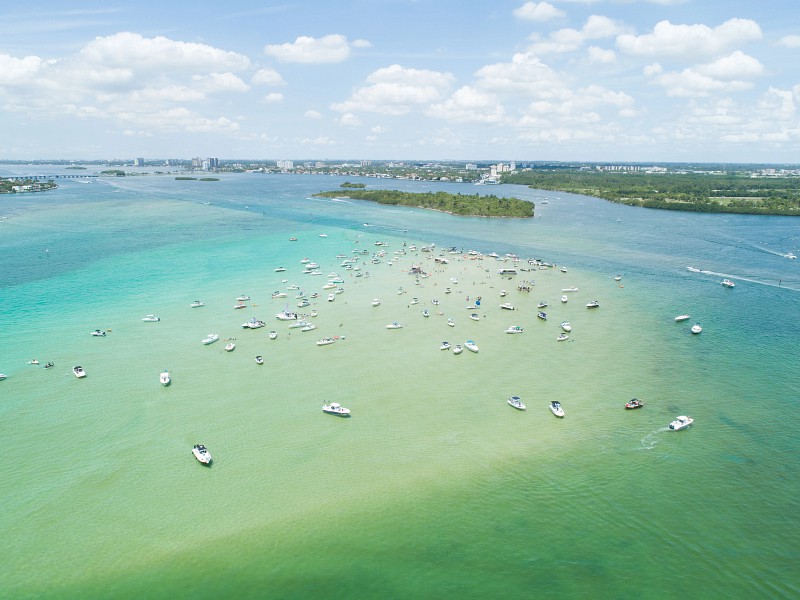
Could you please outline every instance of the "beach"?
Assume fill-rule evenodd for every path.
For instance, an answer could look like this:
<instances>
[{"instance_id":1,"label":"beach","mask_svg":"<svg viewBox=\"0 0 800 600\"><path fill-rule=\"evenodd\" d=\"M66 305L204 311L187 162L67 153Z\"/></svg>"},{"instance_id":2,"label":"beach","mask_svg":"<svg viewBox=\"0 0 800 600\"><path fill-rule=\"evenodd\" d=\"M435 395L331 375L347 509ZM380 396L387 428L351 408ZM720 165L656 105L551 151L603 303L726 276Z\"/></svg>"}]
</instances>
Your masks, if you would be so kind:
<instances>
[{"instance_id":1,"label":"beach","mask_svg":"<svg viewBox=\"0 0 800 600\"><path fill-rule=\"evenodd\" d=\"M699 233L691 258L676 251L667 221L631 227L635 209L551 198L539 221L502 223L355 203L308 200L309 192L329 183L283 177L251 192L232 179L204 195L184 199L176 181L126 181L89 194L76 184L57 190L50 211L15 209L2 225L25 272L11 272L1 292L7 345L2 364L2 428L6 469L1 524L8 542L0 588L9 598L220 596L272 597L582 597L589 588L601 596L678 597L670 582L685 569L702 575L715 596L752 597L774 585L781 593L796 590L788 553L797 530L785 508L793 503L795 458L768 471L763 456L792 449L795 413L783 410L780 424L753 407L753 398L789 404L797 370L774 382L769 365L789 354L797 323L758 339L760 324L743 306L778 314L797 307L796 272L782 273L782 288L764 285L792 262L731 243L712 260ZM285 309L308 314L317 329L302 332L274 316ZM702 256L708 271L737 277L738 287L726 291L715 276L688 271ZM669 432L666 424L682 413L697 419L687 431ZM190 454L196 443L206 444L215 459L208 468ZM475 341L479 352L439 350L443 341L461 344ZM771 222L775 248L786 235L776 221L762 220L761 239ZM350 419L321 412L330 401L351 409ZM558 420L547 410L551 399L562 402L566 415ZM614 252L611 227L623 227L627 237ZM642 410L626 411L623 404L635 396L647 403ZM557 342L562 320L572 323L569 341ZM99 221L86 218L107 204L115 208ZM304 259L318 263L321 275L304 274ZM505 401L520 395L528 410L514 410ZM741 236L738 216L724 236ZM252 318L266 322L262 329L242 329ZM695 319L705 326L699 337L688 332ZM78 363L88 375L78 380L70 370ZM165 368L173 379L167 388L158 381ZM220 334L218 343L201 344L208 333ZM689 312L693 320L675 324L674 316ZM234 308L242 294L250 297L243 309ZM224 351L227 338L235 338L236 350ZM500 268L516 268L517 274L503 278ZM311 305L297 308L303 291Z\"/></svg>"}]
</instances>

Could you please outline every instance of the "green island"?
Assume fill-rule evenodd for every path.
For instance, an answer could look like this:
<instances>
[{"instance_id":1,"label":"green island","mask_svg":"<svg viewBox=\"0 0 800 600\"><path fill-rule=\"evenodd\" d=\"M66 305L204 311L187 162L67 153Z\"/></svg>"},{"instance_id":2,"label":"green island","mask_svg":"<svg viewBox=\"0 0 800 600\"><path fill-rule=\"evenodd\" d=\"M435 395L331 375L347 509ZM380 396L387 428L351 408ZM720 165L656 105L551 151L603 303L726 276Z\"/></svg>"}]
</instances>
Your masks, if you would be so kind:
<instances>
[{"instance_id":1,"label":"green island","mask_svg":"<svg viewBox=\"0 0 800 600\"><path fill-rule=\"evenodd\" d=\"M125 176L126 174L124 170L116 169L108 169L110 170L105 170L100 173L101 175L105 175L121 177Z\"/></svg>"},{"instance_id":2,"label":"green island","mask_svg":"<svg viewBox=\"0 0 800 600\"><path fill-rule=\"evenodd\" d=\"M358 189L362 189L366 188L366 184L360 183L345 182L340 185L341 188Z\"/></svg>"},{"instance_id":3,"label":"green island","mask_svg":"<svg viewBox=\"0 0 800 600\"><path fill-rule=\"evenodd\" d=\"M630 172L616 172L576 169L552 171L525 171L502 175L502 183L527 185L532 188L593 196L617 203L648 208L702 212L800 216L800 180L796 177L755 177L749 173L676 172L664 173Z\"/></svg>"},{"instance_id":4,"label":"green island","mask_svg":"<svg viewBox=\"0 0 800 600\"><path fill-rule=\"evenodd\" d=\"M504 198L491 195L471 195L453 194L442 192L413 193L394 190L351 190L346 191L347 198L372 201L389 205L398 205L437 210L455 215L466 216L530 218L534 216L534 203L514 198ZM342 197L342 191L331 191L314 194L315 197L326 197L331 198Z\"/></svg>"}]
</instances>

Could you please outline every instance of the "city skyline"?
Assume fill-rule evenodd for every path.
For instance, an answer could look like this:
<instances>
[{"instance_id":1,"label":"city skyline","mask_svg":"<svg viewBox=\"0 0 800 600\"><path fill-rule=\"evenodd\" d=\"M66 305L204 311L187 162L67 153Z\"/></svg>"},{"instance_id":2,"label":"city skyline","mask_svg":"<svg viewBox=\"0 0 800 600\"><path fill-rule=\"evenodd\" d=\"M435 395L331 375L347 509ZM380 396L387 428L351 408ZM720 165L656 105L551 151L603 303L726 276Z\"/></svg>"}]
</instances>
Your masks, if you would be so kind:
<instances>
[{"instance_id":1,"label":"city skyline","mask_svg":"<svg viewBox=\"0 0 800 600\"><path fill-rule=\"evenodd\" d=\"M272 4L241 2L231 7L145 1L126 6L87 1L67 10L57 3L37 1L2 13L0 31L0 159L89 159L132 156L147 159L194 156L273 159L475 160L782 163L798 163L800 79L800 29L791 25L800 9L788 3L768 7L742 1L656 0L561 0L493 3L411 0L364 0L337 5L320 2Z\"/></svg>"}]
</instances>

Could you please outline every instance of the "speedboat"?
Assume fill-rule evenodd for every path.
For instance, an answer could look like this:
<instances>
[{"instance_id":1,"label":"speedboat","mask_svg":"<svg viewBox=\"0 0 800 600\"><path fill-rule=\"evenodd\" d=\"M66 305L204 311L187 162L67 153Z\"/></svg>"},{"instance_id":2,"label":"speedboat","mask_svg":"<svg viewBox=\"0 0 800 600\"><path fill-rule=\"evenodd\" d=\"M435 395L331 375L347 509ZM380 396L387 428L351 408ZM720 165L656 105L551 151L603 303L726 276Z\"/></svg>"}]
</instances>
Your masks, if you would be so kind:
<instances>
[{"instance_id":1,"label":"speedboat","mask_svg":"<svg viewBox=\"0 0 800 600\"><path fill-rule=\"evenodd\" d=\"M338 403L331 403L321 406L324 413L340 416L348 416L351 410L342 406Z\"/></svg>"},{"instance_id":2,"label":"speedboat","mask_svg":"<svg viewBox=\"0 0 800 600\"><path fill-rule=\"evenodd\" d=\"M634 398L625 404L625 408L628 409L637 409L643 407L644 405L642 401L636 398Z\"/></svg>"},{"instance_id":3,"label":"speedboat","mask_svg":"<svg viewBox=\"0 0 800 600\"><path fill-rule=\"evenodd\" d=\"M246 308L247 305L242 302L239 302L232 307L235 309L241 309Z\"/></svg>"},{"instance_id":4,"label":"speedboat","mask_svg":"<svg viewBox=\"0 0 800 600\"><path fill-rule=\"evenodd\" d=\"M565 414L563 409L558 401L551 401L549 407L551 411L556 417L563 418Z\"/></svg>"},{"instance_id":5,"label":"speedboat","mask_svg":"<svg viewBox=\"0 0 800 600\"><path fill-rule=\"evenodd\" d=\"M335 338L329 338L324 338L317 341L316 343L318 346L322 346L332 344L336 341Z\"/></svg>"},{"instance_id":6,"label":"speedboat","mask_svg":"<svg viewBox=\"0 0 800 600\"><path fill-rule=\"evenodd\" d=\"M669 424L669 429L676 431L688 428L692 424L694 419L689 416L679 416Z\"/></svg>"},{"instance_id":7,"label":"speedboat","mask_svg":"<svg viewBox=\"0 0 800 600\"><path fill-rule=\"evenodd\" d=\"M251 299L250 296L243 294L236 298L237 301L242 302L248 301Z\"/></svg>"},{"instance_id":8,"label":"speedboat","mask_svg":"<svg viewBox=\"0 0 800 600\"><path fill-rule=\"evenodd\" d=\"M568 332L570 332L572 328L570 323L566 321L561 323L560 327L561 327L563 331Z\"/></svg>"},{"instance_id":9,"label":"speedboat","mask_svg":"<svg viewBox=\"0 0 800 600\"><path fill-rule=\"evenodd\" d=\"M557 336L557 341L565 341L569 339L569 335L563 332Z\"/></svg>"},{"instance_id":10,"label":"speedboat","mask_svg":"<svg viewBox=\"0 0 800 600\"><path fill-rule=\"evenodd\" d=\"M304 298L297 303L298 308L304 308L308 306L310 306L310 302L308 299Z\"/></svg>"},{"instance_id":11,"label":"speedboat","mask_svg":"<svg viewBox=\"0 0 800 600\"><path fill-rule=\"evenodd\" d=\"M276 318L280 320L297 320L298 316L297 313L291 312L287 310L283 310L285 311L276 314Z\"/></svg>"},{"instance_id":12,"label":"speedboat","mask_svg":"<svg viewBox=\"0 0 800 600\"><path fill-rule=\"evenodd\" d=\"M7 375L0 373L0 380L3 380L7 378Z\"/></svg>"},{"instance_id":13,"label":"speedboat","mask_svg":"<svg viewBox=\"0 0 800 600\"><path fill-rule=\"evenodd\" d=\"M567 271L566 267L561 267L560 270L563 273L567 273Z\"/></svg>"},{"instance_id":14,"label":"speedboat","mask_svg":"<svg viewBox=\"0 0 800 600\"><path fill-rule=\"evenodd\" d=\"M329 302L333 302L335 299L335 294L331 293L329 293L327 297L327 301Z\"/></svg>"},{"instance_id":15,"label":"speedboat","mask_svg":"<svg viewBox=\"0 0 800 600\"><path fill-rule=\"evenodd\" d=\"M263 327L267 324L262 321L258 320L252 317L250 321L242 324L242 328L247 329L255 329Z\"/></svg>"},{"instance_id":16,"label":"speedboat","mask_svg":"<svg viewBox=\"0 0 800 600\"><path fill-rule=\"evenodd\" d=\"M511 396L506 402L511 406L519 410L526 410L526 406L521 400L519 396Z\"/></svg>"},{"instance_id":17,"label":"speedboat","mask_svg":"<svg viewBox=\"0 0 800 600\"><path fill-rule=\"evenodd\" d=\"M147 322L156 322L160 321L160 318L152 314L150 314L143 318L142 317L142 321Z\"/></svg>"},{"instance_id":18,"label":"speedboat","mask_svg":"<svg viewBox=\"0 0 800 600\"><path fill-rule=\"evenodd\" d=\"M451 348L451 344L447 341L443 341L440 346L440 350L447 350Z\"/></svg>"},{"instance_id":19,"label":"speedboat","mask_svg":"<svg viewBox=\"0 0 800 600\"><path fill-rule=\"evenodd\" d=\"M288 326L288 328L301 328L306 326L310 324L310 322L305 320L300 320Z\"/></svg>"},{"instance_id":20,"label":"speedboat","mask_svg":"<svg viewBox=\"0 0 800 600\"><path fill-rule=\"evenodd\" d=\"M561 300L562 303L567 303L568 301L568 296L564 295L562 295L560 300Z\"/></svg>"},{"instance_id":21,"label":"speedboat","mask_svg":"<svg viewBox=\"0 0 800 600\"><path fill-rule=\"evenodd\" d=\"M477 321L479 320L479 316L477 313L473 313L468 317L471 319Z\"/></svg>"},{"instance_id":22,"label":"speedboat","mask_svg":"<svg viewBox=\"0 0 800 600\"><path fill-rule=\"evenodd\" d=\"M546 308L548 305L549 304L545 301L540 301L537 306L538 309Z\"/></svg>"},{"instance_id":23,"label":"speedboat","mask_svg":"<svg viewBox=\"0 0 800 600\"><path fill-rule=\"evenodd\" d=\"M676 316L674 320L676 321L674 322L681 322L690 319L690 315L686 314L681 314L683 315Z\"/></svg>"},{"instance_id":24,"label":"speedboat","mask_svg":"<svg viewBox=\"0 0 800 600\"><path fill-rule=\"evenodd\" d=\"M274 272L282 272L286 271L285 267L279 267L274 269Z\"/></svg>"},{"instance_id":25,"label":"speedboat","mask_svg":"<svg viewBox=\"0 0 800 600\"><path fill-rule=\"evenodd\" d=\"M475 342L471 340L467 340L464 344L464 347L474 353L477 353L479 350L478 346Z\"/></svg>"},{"instance_id":26,"label":"speedboat","mask_svg":"<svg viewBox=\"0 0 800 600\"><path fill-rule=\"evenodd\" d=\"M271 294L271 298L273 299L286 298L288 294L286 292L276 291Z\"/></svg>"},{"instance_id":27,"label":"speedboat","mask_svg":"<svg viewBox=\"0 0 800 600\"><path fill-rule=\"evenodd\" d=\"M456 344L452 349L453 354L457 354L455 355L462 353L463 349L463 348L460 344Z\"/></svg>"},{"instance_id":28,"label":"speedboat","mask_svg":"<svg viewBox=\"0 0 800 600\"><path fill-rule=\"evenodd\" d=\"M507 291L505 290L501 290L500 295L500 297L505 297L507 295Z\"/></svg>"},{"instance_id":29,"label":"speedboat","mask_svg":"<svg viewBox=\"0 0 800 600\"><path fill-rule=\"evenodd\" d=\"M702 332L702 327L697 323L695 323L691 328L691 330L690 330L692 334L698 334Z\"/></svg>"},{"instance_id":30,"label":"speedboat","mask_svg":"<svg viewBox=\"0 0 800 600\"><path fill-rule=\"evenodd\" d=\"M49 362L43 366L45 367L43 368L48 369L54 367L54 363L53 362Z\"/></svg>"},{"instance_id":31,"label":"speedboat","mask_svg":"<svg viewBox=\"0 0 800 600\"><path fill-rule=\"evenodd\" d=\"M200 300L196 300L189 306L192 308L200 307L204 306L204 302Z\"/></svg>"},{"instance_id":32,"label":"speedboat","mask_svg":"<svg viewBox=\"0 0 800 600\"><path fill-rule=\"evenodd\" d=\"M431 315L430 314L428 310L429 309L423 309L422 314L422 316L427 318Z\"/></svg>"},{"instance_id":33,"label":"speedboat","mask_svg":"<svg viewBox=\"0 0 800 600\"><path fill-rule=\"evenodd\" d=\"M512 304L507 302L500 305L500 308L503 309L509 310L513 310L515 309L513 305Z\"/></svg>"},{"instance_id":34,"label":"speedboat","mask_svg":"<svg viewBox=\"0 0 800 600\"><path fill-rule=\"evenodd\" d=\"M735 287L735 286L734 282L728 279L723 279L723 282L722 280L721 284L726 287L731 288Z\"/></svg>"},{"instance_id":35,"label":"speedboat","mask_svg":"<svg viewBox=\"0 0 800 600\"><path fill-rule=\"evenodd\" d=\"M600 306L599 302L595 300L592 301L586 304L586 307L591 309L592 308L596 308Z\"/></svg>"},{"instance_id":36,"label":"speedboat","mask_svg":"<svg viewBox=\"0 0 800 600\"><path fill-rule=\"evenodd\" d=\"M273 340L277 338L277 332L273 330L271 330L268 335L270 339L274 339Z\"/></svg>"},{"instance_id":37,"label":"speedboat","mask_svg":"<svg viewBox=\"0 0 800 600\"><path fill-rule=\"evenodd\" d=\"M448 318L447 323L448 326L453 327L455 326L454 322L452 318Z\"/></svg>"},{"instance_id":38,"label":"speedboat","mask_svg":"<svg viewBox=\"0 0 800 600\"><path fill-rule=\"evenodd\" d=\"M560 291L567 293L570 292L577 292L578 290L578 288L573 286L574 287L565 288Z\"/></svg>"},{"instance_id":39,"label":"speedboat","mask_svg":"<svg viewBox=\"0 0 800 600\"><path fill-rule=\"evenodd\" d=\"M102 337L106 335L106 332L98 329L92 332L91 333L92 336Z\"/></svg>"},{"instance_id":40,"label":"speedboat","mask_svg":"<svg viewBox=\"0 0 800 600\"><path fill-rule=\"evenodd\" d=\"M77 378L83 378L86 376L86 372L84 370L81 366L76 366L72 368L73 372Z\"/></svg>"},{"instance_id":41,"label":"speedboat","mask_svg":"<svg viewBox=\"0 0 800 600\"><path fill-rule=\"evenodd\" d=\"M261 365L265 362L264 361L263 356L259 355L255 357L255 360L256 364Z\"/></svg>"},{"instance_id":42,"label":"speedboat","mask_svg":"<svg viewBox=\"0 0 800 600\"><path fill-rule=\"evenodd\" d=\"M219 335L217 334L208 334L207 337L202 340L203 345L208 345L215 342L219 339Z\"/></svg>"},{"instance_id":43,"label":"speedboat","mask_svg":"<svg viewBox=\"0 0 800 600\"><path fill-rule=\"evenodd\" d=\"M305 332L313 330L317 328L317 326L313 323L308 323L300 329L301 332Z\"/></svg>"},{"instance_id":44,"label":"speedboat","mask_svg":"<svg viewBox=\"0 0 800 600\"><path fill-rule=\"evenodd\" d=\"M193 446L192 452L197 460L203 464L209 465L212 462L212 458L210 453L204 445L200 444L197 444Z\"/></svg>"},{"instance_id":45,"label":"speedboat","mask_svg":"<svg viewBox=\"0 0 800 600\"><path fill-rule=\"evenodd\" d=\"M547 320L547 314L544 312L540 311L537 314L538 319Z\"/></svg>"},{"instance_id":46,"label":"speedboat","mask_svg":"<svg viewBox=\"0 0 800 600\"><path fill-rule=\"evenodd\" d=\"M507 328L505 331L508 334L516 334L523 333L523 329L522 327L518 325L514 325Z\"/></svg>"},{"instance_id":47,"label":"speedboat","mask_svg":"<svg viewBox=\"0 0 800 600\"><path fill-rule=\"evenodd\" d=\"M412 299L410 303L411 305L415 305L419 303L419 299L415 297Z\"/></svg>"},{"instance_id":48,"label":"speedboat","mask_svg":"<svg viewBox=\"0 0 800 600\"><path fill-rule=\"evenodd\" d=\"M386 326L387 329L399 329L403 327L403 325L397 322L394 322L387 325Z\"/></svg>"},{"instance_id":49,"label":"speedboat","mask_svg":"<svg viewBox=\"0 0 800 600\"><path fill-rule=\"evenodd\" d=\"M236 346L237 345L233 342L229 342L224 348L226 352L230 352L234 350Z\"/></svg>"},{"instance_id":50,"label":"speedboat","mask_svg":"<svg viewBox=\"0 0 800 600\"><path fill-rule=\"evenodd\" d=\"M372 304L373 307L376 307L380 305L380 300L376 298L377 299L373 299Z\"/></svg>"},{"instance_id":51,"label":"speedboat","mask_svg":"<svg viewBox=\"0 0 800 600\"><path fill-rule=\"evenodd\" d=\"M171 378L170 373L166 370L160 374L160 382L162 386L168 386L171 382Z\"/></svg>"},{"instance_id":52,"label":"speedboat","mask_svg":"<svg viewBox=\"0 0 800 600\"><path fill-rule=\"evenodd\" d=\"M620 281L622 277L621 275L616 275L614 278L615 281Z\"/></svg>"}]
</instances>

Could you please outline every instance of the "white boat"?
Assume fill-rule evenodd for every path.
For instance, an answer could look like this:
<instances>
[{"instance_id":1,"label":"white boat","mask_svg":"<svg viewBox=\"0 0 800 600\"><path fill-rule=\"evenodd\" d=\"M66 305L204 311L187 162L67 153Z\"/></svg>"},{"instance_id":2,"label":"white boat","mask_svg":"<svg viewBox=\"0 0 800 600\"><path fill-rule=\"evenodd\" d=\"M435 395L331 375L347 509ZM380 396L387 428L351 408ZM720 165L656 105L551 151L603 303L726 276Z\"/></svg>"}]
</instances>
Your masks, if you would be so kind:
<instances>
[{"instance_id":1,"label":"white boat","mask_svg":"<svg viewBox=\"0 0 800 600\"><path fill-rule=\"evenodd\" d=\"M316 343L318 346L322 346L332 344L336 341L335 338L329 338L324 338L317 341Z\"/></svg>"},{"instance_id":2,"label":"white boat","mask_svg":"<svg viewBox=\"0 0 800 600\"><path fill-rule=\"evenodd\" d=\"M277 332L273 330L271 330L268 335L270 339L274 340L275 339L277 338Z\"/></svg>"},{"instance_id":3,"label":"white boat","mask_svg":"<svg viewBox=\"0 0 800 600\"><path fill-rule=\"evenodd\" d=\"M561 298L561 302L563 303L567 303L568 301L568 296L564 295L562 295Z\"/></svg>"},{"instance_id":4,"label":"white boat","mask_svg":"<svg viewBox=\"0 0 800 600\"><path fill-rule=\"evenodd\" d=\"M526 410L526 407L519 396L511 396L506 402L511 406L519 410Z\"/></svg>"},{"instance_id":5,"label":"white boat","mask_svg":"<svg viewBox=\"0 0 800 600\"><path fill-rule=\"evenodd\" d=\"M253 318L252 317L250 321L242 324L242 328L247 329L255 329L263 327L267 324L260 320Z\"/></svg>"},{"instance_id":6,"label":"white boat","mask_svg":"<svg viewBox=\"0 0 800 600\"><path fill-rule=\"evenodd\" d=\"M540 311L536 313L538 318L546 321L547 319L547 314L545 313L546 312Z\"/></svg>"},{"instance_id":7,"label":"white boat","mask_svg":"<svg viewBox=\"0 0 800 600\"><path fill-rule=\"evenodd\" d=\"M92 332L91 333L92 336L100 337L104 337L106 334L106 332L99 329Z\"/></svg>"},{"instance_id":8,"label":"white boat","mask_svg":"<svg viewBox=\"0 0 800 600\"><path fill-rule=\"evenodd\" d=\"M680 322L685 321L690 319L690 315L686 314L682 314L682 315L677 316L674 318L675 322Z\"/></svg>"},{"instance_id":9,"label":"white boat","mask_svg":"<svg viewBox=\"0 0 800 600\"><path fill-rule=\"evenodd\" d=\"M695 420L689 416L679 416L669 424L669 429L675 431L676 431L688 428L693 422Z\"/></svg>"},{"instance_id":10,"label":"white boat","mask_svg":"<svg viewBox=\"0 0 800 600\"><path fill-rule=\"evenodd\" d=\"M470 314L469 318L475 321L478 321L480 317L479 316L477 313L474 313Z\"/></svg>"},{"instance_id":11,"label":"white boat","mask_svg":"<svg viewBox=\"0 0 800 600\"><path fill-rule=\"evenodd\" d=\"M276 291L271 294L271 298L273 299L286 298L288 294L286 292Z\"/></svg>"},{"instance_id":12,"label":"white boat","mask_svg":"<svg viewBox=\"0 0 800 600\"><path fill-rule=\"evenodd\" d=\"M467 340L464 344L464 347L474 353L477 353L479 350L478 346L475 342L471 340Z\"/></svg>"},{"instance_id":13,"label":"white boat","mask_svg":"<svg viewBox=\"0 0 800 600\"><path fill-rule=\"evenodd\" d=\"M507 291L505 290L501 290L500 293L500 297L504 297L507 296Z\"/></svg>"},{"instance_id":14,"label":"white boat","mask_svg":"<svg viewBox=\"0 0 800 600\"><path fill-rule=\"evenodd\" d=\"M377 299L373 299L372 304L373 307L376 307L380 305L380 300L376 298Z\"/></svg>"},{"instance_id":15,"label":"white boat","mask_svg":"<svg viewBox=\"0 0 800 600\"><path fill-rule=\"evenodd\" d=\"M310 301L307 299L303 298L302 300L297 303L297 307L300 308L304 308L308 306L310 306Z\"/></svg>"},{"instance_id":16,"label":"white boat","mask_svg":"<svg viewBox=\"0 0 800 600\"><path fill-rule=\"evenodd\" d=\"M566 293L573 292L577 292L579 288L575 287L571 287L569 288L565 288L561 290L562 292Z\"/></svg>"},{"instance_id":17,"label":"white boat","mask_svg":"<svg viewBox=\"0 0 800 600\"><path fill-rule=\"evenodd\" d=\"M338 403L331 403L321 406L324 413L340 416L346 416L350 414L350 409L346 408L342 406Z\"/></svg>"},{"instance_id":18,"label":"white boat","mask_svg":"<svg viewBox=\"0 0 800 600\"><path fill-rule=\"evenodd\" d=\"M620 281L622 277L621 275L616 275L614 278L615 281Z\"/></svg>"},{"instance_id":19,"label":"white boat","mask_svg":"<svg viewBox=\"0 0 800 600\"><path fill-rule=\"evenodd\" d=\"M394 323L387 324L386 327L388 329L399 329L403 327L403 325L397 322L392 322Z\"/></svg>"},{"instance_id":20,"label":"white boat","mask_svg":"<svg viewBox=\"0 0 800 600\"><path fill-rule=\"evenodd\" d=\"M241 309L246 308L247 305L242 302L239 302L232 307L235 309Z\"/></svg>"},{"instance_id":21,"label":"white boat","mask_svg":"<svg viewBox=\"0 0 800 600\"><path fill-rule=\"evenodd\" d=\"M516 334L523 333L523 329L522 327L518 325L514 325L507 328L505 331L508 334Z\"/></svg>"},{"instance_id":22,"label":"white boat","mask_svg":"<svg viewBox=\"0 0 800 600\"><path fill-rule=\"evenodd\" d=\"M548 305L549 304L545 301L540 301L537 306L538 309L546 308Z\"/></svg>"},{"instance_id":23,"label":"white boat","mask_svg":"<svg viewBox=\"0 0 800 600\"><path fill-rule=\"evenodd\" d=\"M316 325L312 323L308 323L300 329L301 332L305 332L313 330L317 328L317 326Z\"/></svg>"},{"instance_id":24,"label":"white boat","mask_svg":"<svg viewBox=\"0 0 800 600\"><path fill-rule=\"evenodd\" d=\"M262 356L261 355L257 355L259 356L256 356L254 360L255 360L256 364L260 365L264 364L264 360Z\"/></svg>"},{"instance_id":25,"label":"white boat","mask_svg":"<svg viewBox=\"0 0 800 600\"><path fill-rule=\"evenodd\" d=\"M731 288L735 287L735 286L734 282L726 278L720 284L726 287Z\"/></svg>"},{"instance_id":26,"label":"white boat","mask_svg":"<svg viewBox=\"0 0 800 600\"><path fill-rule=\"evenodd\" d=\"M453 354L457 354L455 355L462 353L463 349L463 348L460 344L456 344L452 349Z\"/></svg>"},{"instance_id":27,"label":"white boat","mask_svg":"<svg viewBox=\"0 0 800 600\"><path fill-rule=\"evenodd\" d=\"M171 378L170 373L166 370L160 374L160 382L162 386L168 386L171 382Z\"/></svg>"},{"instance_id":28,"label":"white boat","mask_svg":"<svg viewBox=\"0 0 800 600\"><path fill-rule=\"evenodd\" d=\"M288 326L289 329L294 328L301 328L306 326L311 323L310 322L305 320L300 320L295 322Z\"/></svg>"},{"instance_id":29,"label":"white boat","mask_svg":"<svg viewBox=\"0 0 800 600\"><path fill-rule=\"evenodd\" d=\"M453 327L455 326L454 322L452 318L448 318L447 323L448 326Z\"/></svg>"},{"instance_id":30,"label":"white boat","mask_svg":"<svg viewBox=\"0 0 800 600\"><path fill-rule=\"evenodd\" d=\"M0 373L0 380L3 380L7 378L7 375Z\"/></svg>"},{"instance_id":31,"label":"white boat","mask_svg":"<svg viewBox=\"0 0 800 600\"><path fill-rule=\"evenodd\" d=\"M194 302L190 304L191 309L192 308L195 308L204 306L204 302L200 300L195 300Z\"/></svg>"},{"instance_id":32,"label":"white boat","mask_svg":"<svg viewBox=\"0 0 800 600\"><path fill-rule=\"evenodd\" d=\"M449 342L445 341L443 341L440 346L440 350L447 350L451 348L451 344Z\"/></svg>"},{"instance_id":33,"label":"white boat","mask_svg":"<svg viewBox=\"0 0 800 600\"><path fill-rule=\"evenodd\" d=\"M275 315L278 320L297 320L298 316L297 313L288 311L287 309L282 312Z\"/></svg>"},{"instance_id":34,"label":"white boat","mask_svg":"<svg viewBox=\"0 0 800 600\"><path fill-rule=\"evenodd\" d=\"M207 337L202 340L202 344L207 345L208 345L215 342L219 339L219 335L217 334L208 334Z\"/></svg>"},{"instance_id":35,"label":"white boat","mask_svg":"<svg viewBox=\"0 0 800 600\"><path fill-rule=\"evenodd\" d=\"M509 310L513 310L515 309L513 305L512 304L507 302L500 305L501 310L502 309Z\"/></svg>"},{"instance_id":36,"label":"white boat","mask_svg":"<svg viewBox=\"0 0 800 600\"><path fill-rule=\"evenodd\" d=\"M160 321L160 318L152 314L150 314L143 318L142 317L142 321L147 322L156 322Z\"/></svg>"},{"instance_id":37,"label":"white boat","mask_svg":"<svg viewBox=\"0 0 800 600\"><path fill-rule=\"evenodd\" d=\"M233 342L229 342L224 348L226 352L230 352L234 350L236 346L237 345Z\"/></svg>"},{"instance_id":38,"label":"white boat","mask_svg":"<svg viewBox=\"0 0 800 600\"><path fill-rule=\"evenodd\" d=\"M282 272L286 271L286 268L284 267L279 267L274 269L274 272Z\"/></svg>"},{"instance_id":39,"label":"white boat","mask_svg":"<svg viewBox=\"0 0 800 600\"><path fill-rule=\"evenodd\" d=\"M593 300L586 304L586 307L592 309L590 308L595 308L599 307L599 302L595 300Z\"/></svg>"},{"instance_id":40,"label":"white boat","mask_svg":"<svg viewBox=\"0 0 800 600\"><path fill-rule=\"evenodd\" d=\"M566 321L560 324L561 329L566 332L570 332L572 328L570 323Z\"/></svg>"},{"instance_id":41,"label":"white boat","mask_svg":"<svg viewBox=\"0 0 800 600\"><path fill-rule=\"evenodd\" d=\"M237 301L242 302L248 301L251 299L250 296L243 294L236 298Z\"/></svg>"},{"instance_id":42,"label":"white boat","mask_svg":"<svg viewBox=\"0 0 800 600\"><path fill-rule=\"evenodd\" d=\"M551 401L549 408L556 417L563 418L565 414L563 409L558 401Z\"/></svg>"},{"instance_id":43,"label":"white boat","mask_svg":"<svg viewBox=\"0 0 800 600\"><path fill-rule=\"evenodd\" d=\"M85 370L80 366L77 366L73 367L73 372L77 378L83 378L87 375L86 374Z\"/></svg>"},{"instance_id":44,"label":"white boat","mask_svg":"<svg viewBox=\"0 0 800 600\"><path fill-rule=\"evenodd\" d=\"M193 446L192 452L196 459L200 462L207 465L212 462L212 458L210 453L204 445L200 444L197 444Z\"/></svg>"},{"instance_id":45,"label":"white boat","mask_svg":"<svg viewBox=\"0 0 800 600\"><path fill-rule=\"evenodd\" d=\"M415 305L419 303L419 299L415 297L412 299L410 303L411 305Z\"/></svg>"},{"instance_id":46,"label":"white boat","mask_svg":"<svg viewBox=\"0 0 800 600\"><path fill-rule=\"evenodd\" d=\"M569 336L565 333L561 332L557 337L557 341L565 341L569 339Z\"/></svg>"},{"instance_id":47,"label":"white boat","mask_svg":"<svg viewBox=\"0 0 800 600\"><path fill-rule=\"evenodd\" d=\"M690 330L692 334L698 334L702 332L702 327L697 323L695 323L691 328L691 330Z\"/></svg>"},{"instance_id":48,"label":"white boat","mask_svg":"<svg viewBox=\"0 0 800 600\"><path fill-rule=\"evenodd\" d=\"M561 267L560 270L563 273L567 273L567 271L566 267Z\"/></svg>"},{"instance_id":49,"label":"white boat","mask_svg":"<svg viewBox=\"0 0 800 600\"><path fill-rule=\"evenodd\" d=\"M331 282L325 283L322 287L323 290L332 289L336 288L336 284Z\"/></svg>"},{"instance_id":50,"label":"white boat","mask_svg":"<svg viewBox=\"0 0 800 600\"><path fill-rule=\"evenodd\" d=\"M430 315L429 310L427 309L423 309L422 314L422 316L428 318Z\"/></svg>"},{"instance_id":51,"label":"white boat","mask_svg":"<svg viewBox=\"0 0 800 600\"><path fill-rule=\"evenodd\" d=\"M328 293L327 300L329 302L333 302L335 299L335 294L331 293L329 295Z\"/></svg>"}]
</instances>

